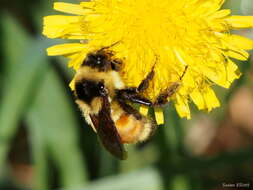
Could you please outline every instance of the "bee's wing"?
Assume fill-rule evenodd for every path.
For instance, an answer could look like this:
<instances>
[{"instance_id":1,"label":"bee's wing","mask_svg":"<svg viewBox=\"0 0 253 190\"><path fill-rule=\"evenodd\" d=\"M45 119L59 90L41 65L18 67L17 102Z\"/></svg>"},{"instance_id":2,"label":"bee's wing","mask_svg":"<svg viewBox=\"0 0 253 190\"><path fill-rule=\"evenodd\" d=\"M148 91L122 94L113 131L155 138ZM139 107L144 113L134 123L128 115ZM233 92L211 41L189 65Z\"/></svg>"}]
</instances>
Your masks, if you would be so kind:
<instances>
[{"instance_id":1,"label":"bee's wing","mask_svg":"<svg viewBox=\"0 0 253 190\"><path fill-rule=\"evenodd\" d=\"M100 111L97 115L90 114L90 116L91 120L97 131L97 133L105 148L112 154L118 158L123 160L127 158L127 154L121 141L121 139L115 126L115 124L111 117L111 111L110 104L108 100L108 97L103 97L102 109Z\"/></svg>"}]
</instances>

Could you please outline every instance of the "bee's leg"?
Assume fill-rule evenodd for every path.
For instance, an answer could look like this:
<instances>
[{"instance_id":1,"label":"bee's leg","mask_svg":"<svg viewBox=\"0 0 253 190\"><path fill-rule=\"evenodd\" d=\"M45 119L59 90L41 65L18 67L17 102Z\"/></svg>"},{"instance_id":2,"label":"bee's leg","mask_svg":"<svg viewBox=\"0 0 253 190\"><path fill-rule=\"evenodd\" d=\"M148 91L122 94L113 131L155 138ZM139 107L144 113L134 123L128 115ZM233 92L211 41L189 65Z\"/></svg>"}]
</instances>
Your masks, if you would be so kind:
<instances>
[{"instance_id":1,"label":"bee's leg","mask_svg":"<svg viewBox=\"0 0 253 190\"><path fill-rule=\"evenodd\" d=\"M152 106L152 102L149 100L137 94L135 95L130 97L129 100L130 101L134 103L136 103L148 106Z\"/></svg>"},{"instance_id":2,"label":"bee's leg","mask_svg":"<svg viewBox=\"0 0 253 190\"><path fill-rule=\"evenodd\" d=\"M152 80L154 76L154 66L153 66L151 71L148 74L145 79L142 80L138 87L131 87L124 89L118 90L117 93L118 98L120 98L126 101L130 101L134 103L143 104L141 105L151 106L153 105L151 101L144 97L139 94L144 91L148 88L150 80Z\"/></svg>"},{"instance_id":3,"label":"bee's leg","mask_svg":"<svg viewBox=\"0 0 253 190\"><path fill-rule=\"evenodd\" d=\"M118 100L118 102L121 108L127 113L131 115L132 113L138 121L139 120L142 118L142 115L134 108L130 105L128 104L123 100Z\"/></svg>"},{"instance_id":4,"label":"bee's leg","mask_svg":"<svg viewBox=\"0 0 253 190\"><path fill-rule=\"evenodd\" d=\"M179 81L172 83L172 85L167 88L164 92L160 93L153 105L156 106L160 106L164 105L168 103L168 98L175 94L180 86L182 78L183 78L188 68L188 66L185 66L185 68L183 74L180 76Z\"/></svg>"},{"instance_id":5,"label":"bee's leg","mask_svg":"<svg viewBox=\"0 0 253 190\"><path fill-rule=\"evenodd\" d=\"M180 82L176 82L174 83L163 92L159 94L159 95L156 99L153 105L156 106L160 106L164 105L168 103L168 98L172 96L175 92L177 92L178 89L180 85Z\"/></svg>"},{"instance_id":6,"label":"bee's leg","mask_svg":"<svg viewBox=\"0 0 253 190\"><path fill-rule=\"evenodd\" d=\"M152 104L153 103L149 100L145 98L138 94L135 87L131 88L130 88L118 90L116 91L116 95L118 100L126 101L130 101L134 103L143 104L141 105L151 106Z\"/></svg>"},{"instance_id":7,"label":"bee's leg","mask_svg":"<svg viewBox=\"0 0 253 190\"><path fill-rule=\"evenodd\" d=\"M148 87L149 86L149 82L153 79L155 73L154 72L154 67L153 65L151 72L147 75L145 79L143 79L139 86L138 86L136 90L137 90L138 93L145 91Z\"/></svg>"},{"instance_id":8,"label":"bee's leg","mask_svg":"<svg viewBox=\"0 0 253 190\"><path fill-rule=\"evenodd\" d=\"M143 104L141 105L151 106L152 104L153 103L149 100L145 98L138 93L140 93L147 89L149 84L149 81L152 80L152 79L154 75L154 66L151 71L147 76L146 78L142 80L142 81L138 87L131 87L124 89L118 90L117 93L118 98L124 99L126 101L130 101L134 103Z\"/></svg>"},{"instance_id":9,"label":"bee's leg","mask_svg":"<svg viewBox=\"0 0 253 190\"><path fill-rule=\"evenodd\" d=\"M111 66L112 70L119 71L120 71L122 65L122 61L118 59L115 59L111 61Z\"/></svg>"}]
</instances>

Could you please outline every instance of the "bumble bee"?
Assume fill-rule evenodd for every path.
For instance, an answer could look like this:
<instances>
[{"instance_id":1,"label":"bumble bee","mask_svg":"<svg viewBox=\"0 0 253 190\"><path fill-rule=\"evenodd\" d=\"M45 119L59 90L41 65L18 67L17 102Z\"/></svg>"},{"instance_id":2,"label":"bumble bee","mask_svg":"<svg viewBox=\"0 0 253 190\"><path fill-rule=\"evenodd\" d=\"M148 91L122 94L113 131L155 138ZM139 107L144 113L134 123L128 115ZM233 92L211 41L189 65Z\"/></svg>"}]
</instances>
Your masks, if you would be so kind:
<instances>
[{"instance_id":1,"label":"bumble bee","mask_svg":"<svg viewBox=\"0 0 253 190\"><path fill-rule=\"evenodd\" d=\"M89 53L84 60L82 65L77 72L75 76L75 89L74 93L76 98L76 102L81 110L87 122L93 129L97 133L99 138L106 149L113 155L120 159L127 159L127 153L124 147L124 144L128 144L140 142L147 140L153 133L155 129L155 126L151 119L142 115L128 103L136 103L148 106L152 106L153 103L139 94L148 88L148 83L152 78L154 74L153 70L148 74L146 78L142 81L138 87L126 87L120 76L119 72L122 66L121 60L116 59L113 57L113 53L106 48L102 48L102 49Z\"/></svg>"}]
</instances>

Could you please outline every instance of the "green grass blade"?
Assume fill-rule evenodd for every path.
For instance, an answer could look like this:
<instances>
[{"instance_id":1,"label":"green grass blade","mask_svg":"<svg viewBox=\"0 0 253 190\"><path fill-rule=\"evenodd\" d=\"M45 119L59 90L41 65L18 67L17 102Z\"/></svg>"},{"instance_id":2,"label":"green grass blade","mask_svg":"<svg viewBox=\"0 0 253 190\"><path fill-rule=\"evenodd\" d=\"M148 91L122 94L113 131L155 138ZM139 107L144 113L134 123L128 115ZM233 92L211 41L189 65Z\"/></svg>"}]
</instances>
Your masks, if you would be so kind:
<instances>
[{"instance_id":1,"label":"green grass blade","mask_svg":"<svg viewBox=\"0 0 253 190\"><path fill-rule=\"evenodd\" d=\"M37 78L43 71L43 63L45 59L45 53L41 51L42 46L44 48L46 43L42 41L32 42L32 40L25 35L19 37L20 43L24 42L24 47L20 49L20 46L16 45L11 47L6 55L10 59L6 59L5 66L6 64L6 70L4 84L2 87L3 91L2 94L2 98L0 101L0 162L0 168L2 168L4 162L9 148L9 144L15 133L17 129L18 123L25 111L28 103L31 97L29 95L33 93L32 88ZM6 41L3 43L7 43L9 38L15 38L15 33L22 33L22 29L14 20L7 16L4 17L6 28L5 35Z\"/></svg>"},{"instance_id":2,"label":"green grass blade","mask_svg":"<svg viewBox=\"0 0 253 190\"><path fill-rule=\"evenodd\" d=\"M88 186L86 187L70 188L62 189L65 190L162 190L163 188L162 181L159 174L156 170L152 168L147 168L149 169L145 169L138 171L126 174L122 174L117 176L109 177L99 180L96 181L92 183Z\"/></svg>"},{"instance_id":3,"label":"green grass blade","mask_svg":"<svg viewBox=\"0 0 253 190\"><path fill-rule=\"evenodd\" d=\"M36 176L34 182L33 186L37 188L35 189L42 190L49 190L48 173L49 172L47 164L48 164L47 160L46 143L45 136L41 131L41 127L39 123L38 124L35 116L34 118L31 114L26 123L33 124L29 129L30 135L30 140L32 148L32 156L34 163L34 171Z\"/></svg>"},{"instance_id":4,"label":"green grass blade","mask_svg":"<svg viewBox=\"0 0 253 190\"><path fill-rule=\"evenodd\" d=\"M38 92L37 97L34 104L31 108L28 115L28 119L30 128L37 127L43 135L46 141L48 149L53 160L57 165L61 179L63 187L72 187L76 185L85 184L86 176L84 162L81 156L77 141L78 141L77 124L70 102L71 100L66 96L66 92L63 87L56 74L50 67L49 69L44 77L44 80Z\"/></svg>"}]
</instances>

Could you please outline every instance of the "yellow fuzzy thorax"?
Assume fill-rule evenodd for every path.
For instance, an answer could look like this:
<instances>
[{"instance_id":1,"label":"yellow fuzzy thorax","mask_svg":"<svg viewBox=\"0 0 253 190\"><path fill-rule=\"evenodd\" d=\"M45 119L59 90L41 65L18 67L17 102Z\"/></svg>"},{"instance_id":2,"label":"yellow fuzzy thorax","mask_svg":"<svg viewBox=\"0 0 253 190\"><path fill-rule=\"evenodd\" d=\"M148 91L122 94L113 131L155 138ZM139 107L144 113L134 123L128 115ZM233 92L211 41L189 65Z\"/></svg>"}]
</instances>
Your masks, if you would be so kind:
<instances>
[{"instance_id":1,"label":"yellow fuzzy thorax","mask_svg":"<svg viewBox=\"0 0 253 190\"><path fill-rule=\"evenodd\" d=\"M220 86L228 88L235 79L239 78L240 74L236 65L231 59L247 60L249 56L248 52L244 50L253 49L253 42L249 39L228 32L232 29L248 28L253 27L253 16L230 16L230 10L220 10L224 0L112 0L95 0L88 2L81 2L80 4L58 3L53 4L56 10L75 15L75 16L58 15L48 16L44 18L44 27L43 34L50 38L57 38L87 40L87 43L73 43L57 45L49 48L48 55L65 55L70 59L69 66L77 70L80 66L88 53L97 49L114 44L110 49L114 52L115 57L123 60L124 64L121 74L126 86L138 86L140 83L150 71L153 66L155 73L154 77L145 93L146 97L153 101L160 93L170 86L173 82L177 82L184 71L185 67L188 66L187 72L182 79L180 89L171 97L180 116L190 118L190 110L188 104L189 101L193 101L200 110L205 110L209 111L220 105L218 100L211 86L215 83ZM162 123L161 109L156 111L158 123ZM148 111L142 108L142 112Z\"/></svg>"}]
</instances>

